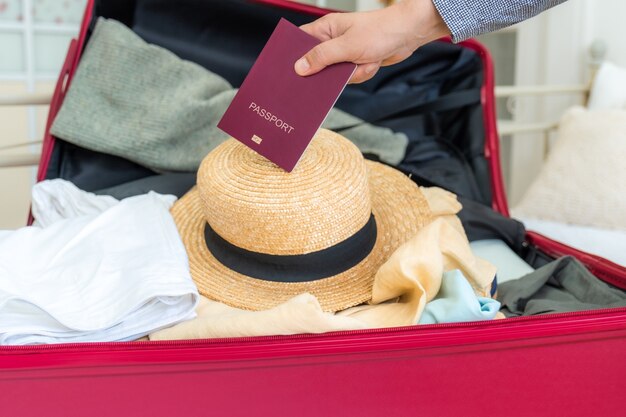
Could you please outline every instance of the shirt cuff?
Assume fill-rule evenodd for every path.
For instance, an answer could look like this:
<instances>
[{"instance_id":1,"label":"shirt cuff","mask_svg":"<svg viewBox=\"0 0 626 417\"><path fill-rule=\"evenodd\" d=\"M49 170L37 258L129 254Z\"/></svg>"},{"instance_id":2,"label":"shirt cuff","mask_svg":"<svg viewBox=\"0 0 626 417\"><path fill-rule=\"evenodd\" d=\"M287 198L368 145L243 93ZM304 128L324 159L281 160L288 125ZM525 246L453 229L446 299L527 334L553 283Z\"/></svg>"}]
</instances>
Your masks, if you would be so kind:
<instances>
[{"instance_id":1,"label":"shirt cuff","mask_svg":"<svg viewBox=\"0 0 626 417\"><path fill-rule=\"evenodd\" d=\"M474 13L471 7L468 6L467 2L463 0L459 1L441 0L432 0L435 7L444 21L451 33L452 39L455 43L460 42L480 34L480 22Z\"/></svg>"}]
</instances>

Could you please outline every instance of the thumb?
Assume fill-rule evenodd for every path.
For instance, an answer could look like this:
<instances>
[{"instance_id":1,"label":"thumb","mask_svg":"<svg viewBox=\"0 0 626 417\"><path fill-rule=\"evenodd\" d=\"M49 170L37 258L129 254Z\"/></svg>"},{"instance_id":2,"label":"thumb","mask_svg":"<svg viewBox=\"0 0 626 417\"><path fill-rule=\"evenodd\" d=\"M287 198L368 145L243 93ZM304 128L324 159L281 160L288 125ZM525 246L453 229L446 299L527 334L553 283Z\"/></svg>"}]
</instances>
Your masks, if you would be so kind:
<instances>
[{"instance_id":1,"label":"thumb","mask_svg":"<svg viewBox=\"0 0 626 417\"><path fill-rule=\"evenodd\" d=\"M346 49L341 37L339 37L324 42L318 45L313 48L301 58L296 61L294 68L297 74L303 76L313 75L328 66L333 64L350 60Z\"/></svg>"}]
</instances>

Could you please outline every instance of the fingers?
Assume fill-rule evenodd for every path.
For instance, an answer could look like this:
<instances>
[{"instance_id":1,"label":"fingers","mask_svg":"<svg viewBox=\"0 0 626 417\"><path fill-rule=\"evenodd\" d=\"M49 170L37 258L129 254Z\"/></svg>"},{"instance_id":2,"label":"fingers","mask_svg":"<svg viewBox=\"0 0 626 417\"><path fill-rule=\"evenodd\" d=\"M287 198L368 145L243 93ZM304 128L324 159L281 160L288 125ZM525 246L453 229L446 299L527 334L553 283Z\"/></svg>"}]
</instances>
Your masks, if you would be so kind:
<instances>
[{"instance_id":1,"label":"fingers","mask_svg":"<svg viewBox=\"0 0 626 417\"><path fill-rule=\"evenodd\" d=\"M381 63L371 63L367 64L358 65L354 73L349 82L349 83L354 84L365 82L375 76L381 65Z\"/></svg>"},{"instance_id":2,"label":"fingers","mask_svg":"<svg viewBox=\"0 0 626 417\"><path fill-rule=\"evenodd\" d=\"M330 13L310 23L300 26L300 29L322 41L326 41L343 35L350 26L351 22L358 13Z\"/></svg>"},{"instance_id":3,"label":"fingers","mask_svg":"<svg viewBox=\"0 0 626 417\"><path fill-rule=\"evenodd\" d=\"M305 32L323 41L294 63L295 72L302 76L312 75L333 64L341 62L351 62L360 63L351 78L349 83L360 83L368 80L374 76L383 62L368 62L364 52L368 47L362 37L354 33L354 24L366 16L360 13L333 13L325 16L313 22L299 27ZM352 29L352 34L348 33Z\"/></svg>"},{"instance_id":4,"label":"fingers","mask_svg":"<svg viewBox=\"0 0 626 417\"><path fill-rule=\"evenodd\" d=\"M329 16L325 16L310 23L300 26L300 29L312 36L322 41L326 41L332 38L331 34L332 34L331 24L327 18Z\"/></svg>"},{"instance_id":5,"label":"fingers","mask_svg":"<svg viewBox=\"0 0 626 417\"><path fill-rule=\"evenodd\" d=\"M331 13L306 25L300 26L300 29L322 41L322 43L311 50L303 57L296 62L294 66L296 73L303 76L315 74L327 66L340 62L351 61L351 52L342 36L350 25L351 17L355 13Z\"/></svg>"},{"instance_id":6,"label":"fingers","mask_svg":"<svg viewBox=\"0 0 626 417\"><path fill-rule=\"evenodd\" d=\"M340 62L346 62L351 60L349 55L346 54L339 39L335 39L323 43L315 47L295 63L295 72L304 76L315 74L327 66ZM376 74L383 62L370 63L358 65L349 82L350 83L361 83L370 79Z\"/></svg>"},{"instance_id":7,"label":"fingers","mask_svg":"<svg viewBox=\"0 0 626 417\"><path fill-rule=\"evenodd\" d=\"M350 46L345 44L341 37L329 40L318 45L312 49L295 63L294 68L297 73L302 76L312 75L330 65L341 62L352 61Z\"/></svg>"}]
</instances>

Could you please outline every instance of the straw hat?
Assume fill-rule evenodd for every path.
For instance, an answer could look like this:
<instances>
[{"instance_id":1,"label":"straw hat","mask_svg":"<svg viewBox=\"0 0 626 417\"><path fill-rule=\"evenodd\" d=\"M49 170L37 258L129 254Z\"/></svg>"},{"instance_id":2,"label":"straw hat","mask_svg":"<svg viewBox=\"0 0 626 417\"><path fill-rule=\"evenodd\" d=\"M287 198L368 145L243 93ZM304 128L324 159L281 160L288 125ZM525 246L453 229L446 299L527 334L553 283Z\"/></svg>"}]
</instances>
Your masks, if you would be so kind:
<instances>
[{"instance_id":1,"label":"straw hat","mask_svg":"<svg viewBox=\"0 0 626 417\"><path fill-rule=\"evenodd\" d=\"M201 294L236 307L252 310L268 309L306 291L315 295L325 311L338 311L370 300L374 275L397 247L414 236L417 231L431 220L429 205L416 184L396 170L375 162L365 161L356 146L340 135L320 128L294 171L289 174L234 139L222 143L204 159L198 172L197 186L179 200L171 210L188 253L192 276Z\"/></svg>"}]
</instances>

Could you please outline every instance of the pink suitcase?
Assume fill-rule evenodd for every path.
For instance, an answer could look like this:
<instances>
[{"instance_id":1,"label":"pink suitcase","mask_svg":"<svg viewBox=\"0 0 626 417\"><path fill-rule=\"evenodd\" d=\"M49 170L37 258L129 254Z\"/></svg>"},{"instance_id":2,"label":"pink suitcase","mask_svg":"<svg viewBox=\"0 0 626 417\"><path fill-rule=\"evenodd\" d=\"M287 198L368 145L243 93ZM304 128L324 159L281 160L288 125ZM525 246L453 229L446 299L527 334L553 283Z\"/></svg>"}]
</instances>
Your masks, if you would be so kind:
<instances>
[{"instance_id":1,"label":"pink suitcase","mask_svg":"<svg viewBox=\"0 0 626 417\"><path fill-rule=\"evenodd\" d=\"M621 383L626 375L626 307L571 313L551 314L486 322L414 326L399 328L307 335L159 342L105 343L0 347L0 393L2 416L108 416L112 415L171 416L213 415L226 416L277 415L320 416L324 415L387 416L429 415L496 416L515 415L622 416ZM95 16L102 15L128 20L135 3L122 0L96 2L89 0L79 38L71 42L50 109L38 180L48 178L60 145L48 131L67 91ZM500 168L493 90L493 70L489 53L475 40L458 45L480 58L482 69L480 96L484 134L484 166L488 168L491 207L504 215L509 215ZM263 15L312 18L328 11L283 0L244 1L224 0L212 2L184 1L186 7L227 9L248 19ZM553 257L570 254L581 260L597 277L626 290L626 269L596 256L581 252L534 233L528 233L526 243Z\"/></svg>"}]
</instances>

